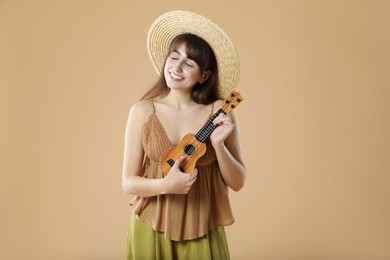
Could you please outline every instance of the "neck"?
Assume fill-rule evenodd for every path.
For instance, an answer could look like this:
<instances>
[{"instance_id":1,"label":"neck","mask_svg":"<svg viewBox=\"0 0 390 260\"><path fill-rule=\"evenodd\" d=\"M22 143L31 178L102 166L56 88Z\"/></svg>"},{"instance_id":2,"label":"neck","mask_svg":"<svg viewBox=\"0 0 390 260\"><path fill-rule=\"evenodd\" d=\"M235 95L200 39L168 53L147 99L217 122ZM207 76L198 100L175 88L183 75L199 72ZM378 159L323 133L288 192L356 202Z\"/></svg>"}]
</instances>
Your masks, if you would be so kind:
<instances>
[{"instance_id":1,"label":"neck","mask_svg":"<svg viewBox=\"0 0 390 260\"><path fill-rule=\"evenodd\" d=\"M171 89L169 93L166 97L167 101L173 106L178 109L180 109L184 107L188 107L189 106L194 105L195 102L192 99L191 92L189 91L183 91L179 90Z\"/></svg>"}]
</instances>

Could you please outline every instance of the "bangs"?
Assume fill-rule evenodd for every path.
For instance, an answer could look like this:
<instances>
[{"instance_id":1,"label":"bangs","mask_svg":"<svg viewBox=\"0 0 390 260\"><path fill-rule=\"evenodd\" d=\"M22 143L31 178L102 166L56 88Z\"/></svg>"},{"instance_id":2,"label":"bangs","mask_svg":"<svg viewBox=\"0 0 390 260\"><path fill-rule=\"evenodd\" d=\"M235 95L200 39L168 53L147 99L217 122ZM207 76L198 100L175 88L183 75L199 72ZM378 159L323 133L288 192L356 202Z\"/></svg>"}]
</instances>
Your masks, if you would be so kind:
<instances>
[{"instance_id":1,"label":"bangs","mask_svg":"<svg viewBox=\"0 0 390 260\"><path fill-rule=\"evenodd\" d=\"M201 38L195 35L191 34L182 34L175 37L172 41L169 50L169 54L173 51L178 48L178 46L184 43L187 57L197 63L202 73L207 70L211 70L216 71L217 66L216 59L214 53L208 43Z\"/></svg>"}]
</instances>

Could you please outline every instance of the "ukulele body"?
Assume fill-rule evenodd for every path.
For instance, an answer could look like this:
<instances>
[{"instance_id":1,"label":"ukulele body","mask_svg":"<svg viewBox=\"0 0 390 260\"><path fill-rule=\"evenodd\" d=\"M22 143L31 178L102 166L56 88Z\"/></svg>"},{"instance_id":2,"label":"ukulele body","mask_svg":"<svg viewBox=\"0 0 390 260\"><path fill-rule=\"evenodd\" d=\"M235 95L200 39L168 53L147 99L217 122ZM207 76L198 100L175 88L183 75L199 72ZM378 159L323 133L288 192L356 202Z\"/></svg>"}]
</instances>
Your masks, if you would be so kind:
<instances>
[{"instance_id":1,"label":"ukulele body","mask_svg":"<svg viewBox=\"0 0 390 260\"><path fill-rule=\"evenodd\" d=\"M205 154L206 150L206 145L205 143L207 139L215 129L217 126L213 122L218 115L222 113L226 115L234 109L243 99L241 95L237 92L233 90L230 94L224 101L221 107L211 118L195 135L191 133L184 136L178 145L165 151L160 158L160 162L164 175L168 174L174 164L176 160L183 156L185 157L181 164L179 168L182 172L187 173L194 171L196 164L197 160Z\"/></svg>"},{"instance_id":2,"label":"ukulele body","mask_svg":"<svg viewBox=\"0 0 390 260\"><path fill-rule=\"evenodd\" d=\"M183 156L185 157L180 166L180 170L185 173L189 173L194 171L196 164L197 160L205 154L206 150L206 144L198 141L194 134L186 134L182 139L178 145L165 151L160 158L160 162L164 175L168 174L176 160Z\"/></svg>"}]
</instances>

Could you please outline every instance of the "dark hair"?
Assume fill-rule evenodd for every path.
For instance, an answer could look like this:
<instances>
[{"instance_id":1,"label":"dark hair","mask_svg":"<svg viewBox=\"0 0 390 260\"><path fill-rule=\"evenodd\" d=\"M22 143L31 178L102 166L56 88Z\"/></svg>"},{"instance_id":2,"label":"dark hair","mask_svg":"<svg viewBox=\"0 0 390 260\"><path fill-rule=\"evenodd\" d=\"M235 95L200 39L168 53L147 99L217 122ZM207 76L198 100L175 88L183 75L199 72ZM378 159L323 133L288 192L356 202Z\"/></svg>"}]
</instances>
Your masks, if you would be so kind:
<instances>
[{"instance_id":1,"label":"dark hair","mask_svg":"<svg viewBox=\"0 0 390 260\"><path fill-rule=\"evenodd\" d=\"M216 59L214 53L208 43L201 38L192 34L187 33L176 36L171 42L165 59L166 60L173 50L175 50L180 44L185 43L187 57L193 60L198 64L201 74L208 70L212 72L208 79L203 84L197 83L194 87L192 93L192 99L197 103L206 105L212 103L222 97L219 97L217 92L218 76L218 68ZM141 99L152 99L158 97L163 97L167 95L170 90L167 86L164 75L164 66L163 66L159 79L154 85Z\"/></svg>"}]
</instances>

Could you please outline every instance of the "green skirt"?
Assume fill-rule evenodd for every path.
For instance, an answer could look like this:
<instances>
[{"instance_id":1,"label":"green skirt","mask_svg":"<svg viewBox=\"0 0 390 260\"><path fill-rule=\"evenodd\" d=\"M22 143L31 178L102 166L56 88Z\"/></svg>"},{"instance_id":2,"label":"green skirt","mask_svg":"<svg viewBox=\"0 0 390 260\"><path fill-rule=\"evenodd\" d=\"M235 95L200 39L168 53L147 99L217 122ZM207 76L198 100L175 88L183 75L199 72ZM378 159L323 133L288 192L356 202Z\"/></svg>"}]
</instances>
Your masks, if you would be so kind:
<instances>
[{"instance_id":1,"label":"green skirt","mask_svg":"<svg viewBox=\"0 0 390 260\"><path fill-rule=\"evenodd\" d=\"M164 233L154 231L150 225L137 219L133 213L132 215L128 232L126 251L126 260L175 260L189 260L193 259L200 260L210 260L215 259L222 260L226 260L230 259L225 231L223 226L212 229L204 236L193 240L175 241L169 240L164 237Z\"/></svg>"}]
</instances>

